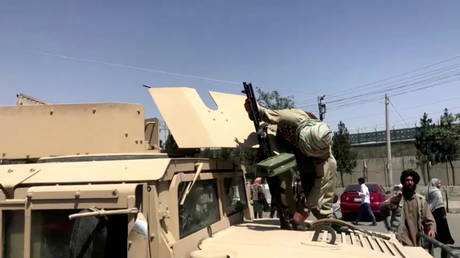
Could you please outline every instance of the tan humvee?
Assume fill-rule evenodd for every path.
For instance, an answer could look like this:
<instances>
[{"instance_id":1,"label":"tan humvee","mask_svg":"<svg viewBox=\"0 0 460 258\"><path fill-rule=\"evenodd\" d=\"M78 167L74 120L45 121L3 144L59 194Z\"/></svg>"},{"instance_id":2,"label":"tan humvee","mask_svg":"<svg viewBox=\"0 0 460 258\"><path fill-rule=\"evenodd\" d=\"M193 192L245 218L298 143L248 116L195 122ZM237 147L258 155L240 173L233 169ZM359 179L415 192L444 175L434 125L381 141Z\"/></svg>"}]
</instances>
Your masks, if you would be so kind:
<instances>
[{"instance_id":1,"label":"tan humvee","mask_svg":"<svg viewBox=\"0 0 460 258\"><path fill-rule=\"evenodd\" d=\"M430 257L422 248L405 248L393 238L388 239L356 231L345 233L314 231L281 231L273 219L253 220L244 170L239 166L228 161L196 158L171 158L158 151L158 120L144 120L142 105L114 103L74 104L41 104L0 107L0 189L0 258L19 257L200 257L390 257ZM216 147L232 147L251 142L252 126L243 108L244 96L211 92L219 109L209 110L201 101L195 91L189 88L151 88L151 93L179 146L187 148Z\"/></svg>"}]
</instances>

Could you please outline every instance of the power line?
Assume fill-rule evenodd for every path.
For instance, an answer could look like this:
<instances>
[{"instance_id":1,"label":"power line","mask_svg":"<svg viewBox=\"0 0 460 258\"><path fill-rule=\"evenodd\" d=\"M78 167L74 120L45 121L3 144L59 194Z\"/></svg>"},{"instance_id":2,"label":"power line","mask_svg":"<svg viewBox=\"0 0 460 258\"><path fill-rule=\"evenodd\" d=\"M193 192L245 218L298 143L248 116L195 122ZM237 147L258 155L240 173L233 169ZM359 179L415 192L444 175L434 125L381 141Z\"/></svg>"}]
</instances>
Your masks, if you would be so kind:
<instances>
[{"instance_id":1,"label":"power line","mask_svg":"<svg viewBox=\"0 0 460 258\"><path fill-rule=\"evenodd\" d=\"M149 72L153 73L157 73L179 77L190 78L196 79L216 82L229 84L236 85L241 85L241 82L232 81L219 79L191 74L187 74L172 72L161 70L156 69L124 64L96 60L92 59L80 58L71 56L63 55L56 54L47 52L39 52L40 54L58 58L76 61L83 62L99 64L104 65L121 68L129 69L139 71Z\"/></svg>"},{"instance_id":2,"label":"power line","mask_svg":"<svg viewBox=\"0 0 460 258\"><path fill-rule=\"evenodd\" d=\"M449 62L453 60L458 59L460 58L460 54L456 56L452 57L438 61L434 63L430 64L405 72L389 76L385 78L372 82L367 83L354 87L350 87L350 88L335 92L334 94L326 94L327 96L331 98L343 95L344 94L339 94L345 92L346 94L371 87L375 87L375 85L384 82L400 77L420 71L425 70L425 69L437 66L441 64ZM313 96L310 97L306 99L311 99L311 102L315 101Z\"/></svg>"},{"instance_id":3,"label":"power line","mask_svg":"<svg viewBox=\"0 0 460 258\"><path fill-rule=\"evenodd\" d=\"M404 110L410 110L415 109L420 107L424 107L431 106L437 104L438 104L441 102L447 102L460 99L460 97L456 97L454 98L442 99L435 102L424 103L424 104L413 106L403 107ZM359 114L355 116L349 117L345 120L349 122L352 121L357 118L369 117L372 116L381 115L381 112L374 112L370 113L364 114Z\"/></svg>"},{"instance_id":4,"label":"power line","mask_svg":"<svg viewBox=\"0 0 460 258\"><path fill-rule=\"evenodd\" d=\"M460 80L460 70L455 70L447 73L444 71L440 74L420 80L408 82L404 84L393 85L390 87L375 90L348 97L343 98L330 101L326 103L333 108L336 107L338 108L351 105L364 103L375 100L380 98L378 96L388 91L390 96L397 96L418 91L429 88L442 85L459 80ZM298 105L298 107L309 107L314 105L312 104L308 105Z\"/></svg>"},{"instance_id":5,"label":"power line","mask_svg":"<svg viewBox=\"0 0 460 258\"><path fill-rule=\"evenodd\" d=\"M405 120L396 108L390 99L388 98L389 103L390 103L393 108L394 111L398 114L401 119L401 121L402 119L408 128L409 126Z\"/></svg>"},{"instance_id":6,"label":"power line","mask_svg":"<svg viewBox=\"0 0 460 258\"><path fill-rule=\"evenodd\" d=\"M328 102L332 109L337 108L346 107L357 104L361 104L375 100L380 98L371 96L379 95L383 93L387 90L390 92L389 96L397 96L409 93L415 92L429 88L443 85L460 80L460 71L456 71L454 73L439 75L435 77L428 78L421 81L413 82L409 84L401 85L391 88L375 90L375 91L357 95L351 97L345 98L339 101Z\"/></svg>"},{"instance_id":7,"label":"power line","mask_svg":"<svg viewBox=\"0 0 460 258\"><path fill-rule=\"evenodd\" d=\"M359 98L374 95L381 94L385 92L389 92L401 90L407 90L407 89L420 87L425 83L435 82L444 80L453 77L460 76L460 70L457 70L453 73L445 74L441 74L433 77L425 78L422 80L415 81L402 84L391 85L391 86L386 88L378 89L368 92L363 93L349 97L345 97L340 99L329 101L328 104L340 103L348 100L359 99Z\"/></svg>"}]
</instances>

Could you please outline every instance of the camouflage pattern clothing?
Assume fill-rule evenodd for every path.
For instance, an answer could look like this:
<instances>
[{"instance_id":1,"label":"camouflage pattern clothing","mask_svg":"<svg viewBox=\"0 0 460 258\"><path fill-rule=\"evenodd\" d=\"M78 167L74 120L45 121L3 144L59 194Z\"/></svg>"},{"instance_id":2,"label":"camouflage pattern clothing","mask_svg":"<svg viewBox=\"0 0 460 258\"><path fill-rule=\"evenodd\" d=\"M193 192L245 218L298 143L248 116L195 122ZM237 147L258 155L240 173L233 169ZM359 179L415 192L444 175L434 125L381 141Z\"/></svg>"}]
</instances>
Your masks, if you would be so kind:
<instances>
[{"instance_id":1,"label":"camouflage pattern clothing","mask_svg":"<svg viewBox=\"0 0 460 258\"><path fill-rule=\"evenodd\" d=\"M336 161L331 152L332 138L332 132L326 124L318 120L314 119L305 112L299 109L292 109L272 110L259 106L259 111L262 121L271 124L277 125L277 132L294 147L299 150L296 157L301 178L302 184L305 188L306 204L307 208L318 218L332 217L332 206L336 184ZM292 179L284 178L282 188L287 190L285 194L282 193L282 199L283 206L287 207L292 215L296 208L290 183Z\"/></svg>"}]
</instances>

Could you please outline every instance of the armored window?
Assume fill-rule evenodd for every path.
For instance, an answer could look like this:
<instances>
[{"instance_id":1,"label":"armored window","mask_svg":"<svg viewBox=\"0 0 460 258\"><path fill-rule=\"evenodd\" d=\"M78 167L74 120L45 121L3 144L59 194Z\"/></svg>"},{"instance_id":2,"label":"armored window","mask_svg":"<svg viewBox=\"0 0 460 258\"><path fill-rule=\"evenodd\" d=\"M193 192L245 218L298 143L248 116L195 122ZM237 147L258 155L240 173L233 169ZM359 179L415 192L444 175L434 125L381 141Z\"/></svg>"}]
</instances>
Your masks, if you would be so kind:
<instances>
[{"instance_id":1,"label":"armored window","mask_svg":"<svg viewBox=\"0 0 460 258\"><path fill-rule=\"evenodd\" d=\"M225 201L226 207L226 214L229 216L234 214L243 210L246 205L246 198L243 178L239 177L232 178L224 178L224 187L226 202Z\"/></svg>"},{"instance_id":2,"label":"armored window","mask_svg":"<svg viewBox=\"0 0 460 258\"><path fill-rule=\"evenodd\" d=\"M78 213L78 210L41 210L32 212L31 253L31 258L58 257L86 257L90 258L123 257L127 257L127 215L94 216L82 217L70 221L68 215ZM83 213L89 210L82 210Z\"/></svg>"},{"instance_id":3,"label":"armored window","mask_svg":"<svg viewBox=\"0 0 460 258\"><path fill-rule=\"evenodd\" d=\"M23 257L24 239L24 211L3 211L4 238L5 240L3 244L4 252L3 257Z\"/></svg>"},{"instance_id":4,"label":"armored window","mask_svg":"<svg viewBox=\"0 0 460 258\"><path fill-rule=\"evenodd\" d=\"M220 219L219 206L217 196L217 185L216 180L201 180L203 181L198 181L194 184L182 205L179 204L179 222L180 238L187 236L218 221ZM183 182L179 184L179 190L178 197L181 198L189 182Z\"/></svg>"}]
</instances>

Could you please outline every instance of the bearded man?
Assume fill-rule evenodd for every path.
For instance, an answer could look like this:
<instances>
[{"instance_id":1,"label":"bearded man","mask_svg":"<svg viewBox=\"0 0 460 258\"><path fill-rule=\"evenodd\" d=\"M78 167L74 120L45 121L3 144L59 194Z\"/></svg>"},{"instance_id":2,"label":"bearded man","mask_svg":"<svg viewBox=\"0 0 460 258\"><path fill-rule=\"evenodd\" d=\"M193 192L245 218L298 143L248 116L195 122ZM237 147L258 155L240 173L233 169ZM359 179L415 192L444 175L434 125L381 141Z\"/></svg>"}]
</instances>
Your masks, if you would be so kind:
<instances>
[{"instance_id":1,"label":"bearded man","mask_svg":"<svg viewBox=\"0 0 460 258\"><path fill-rule=\"evenodd\" d=\"M420 177L416 171L410 169L402 172L400 177L400 181L403 186L402 191L398 195L391 198L390 203L396 207L398 216L395 219L397 220L391 223L396 226L395 231L397 239L404 245L413 246L423 246L422 240L419 236L419 233L426 233L429 237L434 238L436 233L436 224L433 216L423 195L421 195L416 193L416 187L420 180Z\"/></svg>"}]
</instances>

